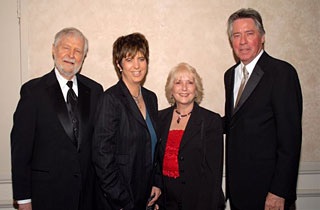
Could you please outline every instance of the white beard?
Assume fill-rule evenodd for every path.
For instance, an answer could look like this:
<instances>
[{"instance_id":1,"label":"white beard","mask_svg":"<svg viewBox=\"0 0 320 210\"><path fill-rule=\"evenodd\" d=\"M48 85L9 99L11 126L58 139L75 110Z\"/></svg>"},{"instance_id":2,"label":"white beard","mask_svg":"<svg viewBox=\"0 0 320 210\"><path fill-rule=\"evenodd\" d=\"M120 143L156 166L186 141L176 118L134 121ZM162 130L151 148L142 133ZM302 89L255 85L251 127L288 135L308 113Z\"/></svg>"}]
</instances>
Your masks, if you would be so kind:
<instances>
[{"instance_id":1,"label":"white beard","mask_svg":"<svg viewBox=\"0 0 320 210\"><path fill-rule=\"evenodd\" d=\"M62 65L59 65L57 61L56 62L56 58L54 58L54 62L55 66L60 73L61 74L67 77L71 77L78 73L80 69L82 67L83 59L81 63L81 64L74 66L74 68L72 72L68 72L64 70Z\"/></svg>"}]
</instances>

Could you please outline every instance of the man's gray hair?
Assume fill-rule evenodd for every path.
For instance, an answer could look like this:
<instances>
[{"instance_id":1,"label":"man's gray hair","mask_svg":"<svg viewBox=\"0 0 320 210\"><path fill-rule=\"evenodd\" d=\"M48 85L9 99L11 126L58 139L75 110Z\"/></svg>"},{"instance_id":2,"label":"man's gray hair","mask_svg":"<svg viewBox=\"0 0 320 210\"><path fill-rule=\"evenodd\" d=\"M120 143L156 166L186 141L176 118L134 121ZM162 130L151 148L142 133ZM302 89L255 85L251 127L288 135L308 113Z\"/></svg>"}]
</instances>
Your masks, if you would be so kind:
<instances>
[{"instance_id":1,"label":"man's gray hair","mask_svg":"<svg viewBox=\"0 0 320 210\"><path fill-rule=\"evenodd\" d=\"M263 36L265 33L261 16L257 11L251 8L246 8L248 9L242 8L231 15L228 20L228 28L227 30L228 36L230 40L231 41L233 33L233 25L234 21L239 20L237 19L249 18L253 19L254 22L257 29L258 29L260 36Z\"/></svg>"}]
</instances>

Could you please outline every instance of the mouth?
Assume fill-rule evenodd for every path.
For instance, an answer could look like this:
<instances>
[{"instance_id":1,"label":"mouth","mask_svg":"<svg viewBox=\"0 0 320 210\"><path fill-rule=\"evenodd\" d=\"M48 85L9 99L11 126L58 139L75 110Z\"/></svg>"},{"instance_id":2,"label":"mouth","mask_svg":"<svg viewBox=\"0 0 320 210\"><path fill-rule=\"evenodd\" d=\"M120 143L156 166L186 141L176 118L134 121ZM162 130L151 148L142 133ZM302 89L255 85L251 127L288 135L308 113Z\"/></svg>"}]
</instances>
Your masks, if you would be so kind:
<instances>
[{"instance_id":1,"label":"mouth","mask_svg":"<svg viewBox=\"0 0 320 210\"><path fill-rule=\"evenodd\" d=\"M243 48L245 49L241 49L238 51L245 53L250 51L250 48Z\"/></svg>"},{"instance_id":2,"label":"mouth","mask_svg":"<svg viewBox=\"0 0 320 210\"><path fill-rule=\"evenodd\" d=\"M63 62L70 65L75 65L75 60L73 59L65 59L67 58L63 59Z\"/></svg>"},{"instance_id":3,"label":"mouth","mask_svg":"<svg viewBox=\"0 0 320 210\"><path fill-rule=\"evenodd\" d=\"M141 75L141 71L133 71L131 72L134 77L139 77Z\"/></svg>"},{"instance_id":4,"label":"mouth","mask_svg":"<svg viewBox=\"0 0 320 210\"><path fill-rule=\"evenodd\" d=\"M188 97L189 95L189 93L179 93L179 96L184 97Z\"/></svg>"}]
</instances>

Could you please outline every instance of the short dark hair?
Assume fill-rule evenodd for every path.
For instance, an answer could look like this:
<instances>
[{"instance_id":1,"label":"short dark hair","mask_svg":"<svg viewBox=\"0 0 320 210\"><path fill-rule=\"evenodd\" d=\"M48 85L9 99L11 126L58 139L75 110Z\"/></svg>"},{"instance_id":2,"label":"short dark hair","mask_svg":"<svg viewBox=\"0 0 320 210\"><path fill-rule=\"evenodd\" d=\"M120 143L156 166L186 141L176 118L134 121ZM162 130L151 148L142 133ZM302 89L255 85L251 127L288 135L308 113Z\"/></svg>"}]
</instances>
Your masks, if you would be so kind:
<instances>
[{"instance_id":1,"label":"short dark hair","mask_svg":"<svg viewBox=\"0 0 320 210\"><path fill-rule=\"evenodd\" d=\"M139 33L133 33L128 35L119 37L114 43L113 46L113 63L114 67L118 74L121 74L118 64L121 66L121 62L123 58L129 57L133 57L139 52L143 55L147 62L148 65L149 63L149 49L148 42L143 34Z\"/></svg>"},{"instance_id":2,"label":"short dark hair","mask_svg":"<svg viewBox=\"0 0 320 210\"><path fill-rule=\"evenodd\" d=\"M257 11L251 8L246 8L248 9L242 8L231 15L228 20L228 28L227 30L228 36L230 40L232 39L233 29L233 22L239 19L248 18L254 19L253 20L259 32L260 36L264 35L265 33L261 16Z\"/></svg>"}]
</instances>

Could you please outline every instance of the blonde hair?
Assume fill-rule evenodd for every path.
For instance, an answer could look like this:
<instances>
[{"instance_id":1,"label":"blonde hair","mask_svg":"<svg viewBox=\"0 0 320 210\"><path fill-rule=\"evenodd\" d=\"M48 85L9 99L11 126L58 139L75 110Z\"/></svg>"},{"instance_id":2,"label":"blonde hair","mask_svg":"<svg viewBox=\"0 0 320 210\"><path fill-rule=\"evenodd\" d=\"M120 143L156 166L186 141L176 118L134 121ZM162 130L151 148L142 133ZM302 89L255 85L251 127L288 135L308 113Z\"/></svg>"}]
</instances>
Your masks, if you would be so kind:
<instances>
[{"instance_id":1,"label":"blonde hair","mask_svg":"<svg viewBox=\"0 0 320 210\"><path fill-rule=\"evenodd\" d=\"M202 80L198 73L197 73L196 69L187 63L180 63L176 66L169 72L167 80L165 87L165 94L168 101L171 105L175 104L175 99L173 98L172 91L174 80L178 78L178 76L185 72L188 72L193 78L194 79L196 88L195 92L195 103L196 101L199 105L200 104L203 98L204 93L203 92L203 87Z\"/></svg>"}]
</instances>

